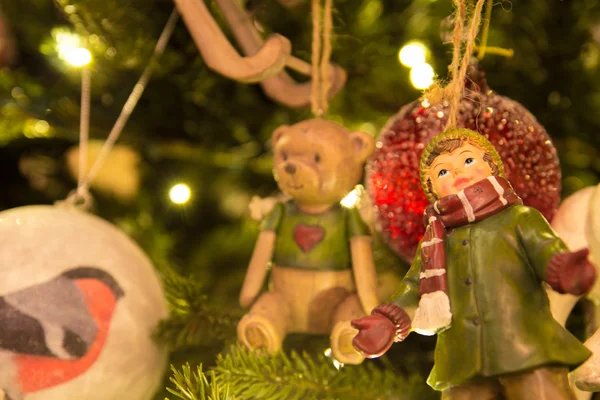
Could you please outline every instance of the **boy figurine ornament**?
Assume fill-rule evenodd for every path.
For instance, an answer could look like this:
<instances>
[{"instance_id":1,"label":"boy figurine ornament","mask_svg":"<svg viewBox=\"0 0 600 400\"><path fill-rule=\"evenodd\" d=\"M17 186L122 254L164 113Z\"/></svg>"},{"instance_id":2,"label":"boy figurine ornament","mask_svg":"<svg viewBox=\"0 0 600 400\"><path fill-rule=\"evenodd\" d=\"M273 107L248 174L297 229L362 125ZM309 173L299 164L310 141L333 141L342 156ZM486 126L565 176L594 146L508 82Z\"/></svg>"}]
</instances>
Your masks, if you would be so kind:
<instances>
[{"instance_id":1,"label":"boy figurine ornament","mask_svg":"<svg viewBox=\"0 0 600 400\"><path fill-rule=\"evenodd\" d=\"M595 280L595 267L587 260L588 250L570 251L537 210L524 206L504 176L503 164L493 145L478 133L465 129L450 129L435 137L424 150L420 166L422 186L431 204L425 211L426 232L412 265L396 295L390 302L376 307L370 315L351 322L359 331L353 341L354 347L367 357L380 357L396 342L404 340L411 330L426 335L438 334L433 367L427 384L441 392L443 400L489 400L496 399L519 400L544 400L575 399L568 382L568 371L584 362L591 353L553 318L542 282L546 282L557 292L580 295L589 291Z\"/></svg>"}]
</instances>

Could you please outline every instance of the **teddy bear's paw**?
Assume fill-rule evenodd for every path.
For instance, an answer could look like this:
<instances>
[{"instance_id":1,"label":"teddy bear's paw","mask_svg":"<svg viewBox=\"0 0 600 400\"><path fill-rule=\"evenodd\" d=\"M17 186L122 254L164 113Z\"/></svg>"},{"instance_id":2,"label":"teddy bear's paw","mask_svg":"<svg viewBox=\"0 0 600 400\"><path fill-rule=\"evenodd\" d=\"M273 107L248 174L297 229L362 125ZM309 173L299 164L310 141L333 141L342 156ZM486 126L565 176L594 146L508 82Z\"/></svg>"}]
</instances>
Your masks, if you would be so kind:
<instances>
[{"instance_id":1,"label":"teddy bear's paw","mask_svg":"<svg viewBox=\"0 0 600 400\"><path fill-rule=\"evenodd\" d=\"M247 314L242 319L238 325L237 330L239 339L247 348L255 350L264 350L271 353L281 349L282 341L282 336L277 330L273 323L263 316L259 315Z\"/></svg>"},{"instance_id":2,"label":"teddy bear's paw","mask_svg":"<svg viewBox=\"0 0 600 400\"><path fill-rule=\"evenodd\" d=\"M333 356L337 361L343 364L348 364L357 365L363 363L364 357L352 346L352 341L358 332L359 331L350 325L350 321L341 321L336 324L333 329L330 337Z\"/></svg>"}]
</instances>

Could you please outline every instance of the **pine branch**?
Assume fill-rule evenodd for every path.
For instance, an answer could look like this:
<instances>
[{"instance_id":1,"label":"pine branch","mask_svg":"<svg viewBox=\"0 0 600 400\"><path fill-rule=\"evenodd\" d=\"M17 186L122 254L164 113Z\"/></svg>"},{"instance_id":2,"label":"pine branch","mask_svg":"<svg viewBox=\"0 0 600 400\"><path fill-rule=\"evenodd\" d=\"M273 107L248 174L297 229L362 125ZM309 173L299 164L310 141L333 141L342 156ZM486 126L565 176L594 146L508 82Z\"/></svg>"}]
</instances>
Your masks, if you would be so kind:
<instances>
[{"instance_id":1,"label":"pine branch","mask_svg":"<svg viewBox=\"0 0 600 400\"><path fill-rule=\"evenodd\" d=\"M215 373L211 371L210 378L210 384L206 375L202 370L202 365L197 366L197 372L192 372L189 363L182 366L181 371L172 366L171 367L173 375L169 380L175 385L175 389L167 388L168 392L174 395L179 399L190 400L235 400L230 396L228 386L221 386L215 377Z\"/></svg>"},{"instance_id":2,"label":"pine branch","mask_svg":"<svg viewBox=\"0 0 600 400\"><path fill-rule=\"evenodd\" d=\"M160 322L154 334L155 338L161 342L166 344L172 351L192 347L213 345L235 337L235 329L237 324L238 318L232 316L203 309L191 313L187 315L174 315L167 319Z\"/></svg>"},{"instance_id":3,"label":"pine branch","mask_svg":"<svg viewBox=\"0 0 600 400\"><path fill-rule=\"evenodd\" d=\"M172 314L177 315L187 315L199 310L203 310L207 308L207 297L204 293L204 288L202 283L182 276L172 269L166 269L162 271L162 279L166 297L171 309Z\"/></svg>"},{"instance_id":4,"label":"pine branch","mask_svg":"<svg viewBox=\"0 0 600 400\"><path fill-rule=\"evenodd\" d=\"M155 338L170 347L171 351L191 347L211 345L235 337L235 329L240 316L233 313L227 313L210 306L207 296L202 293L203 289L201 284L193 280L184 278L173 271L164 271L163 276L163 282L166 296L172 311L170 317L160 322L155 332Z\"/></svg>"},{"instance_id":5,"label":"pine branch","mask_svg":"<svg viewBox=\"0 0 600 400\"><path fill-rule=\"evenodd\" d=\"M255 354L239 346L233 347L230 353L218 358L215 370L217 379L224 384L228 384L232 394L239 400L254 399L284 400L307 399L342 399L346 400L359 399L387 400L430 399L436 398L433 392L426 387L421 377L414 375L408 377L400 376L392 370L380 370L371 363L366 362L359 366L345 366L339 370L323 355L314 356L292 352L289 356L282 352L273 355Z\"/></svg>"}]
</instances>

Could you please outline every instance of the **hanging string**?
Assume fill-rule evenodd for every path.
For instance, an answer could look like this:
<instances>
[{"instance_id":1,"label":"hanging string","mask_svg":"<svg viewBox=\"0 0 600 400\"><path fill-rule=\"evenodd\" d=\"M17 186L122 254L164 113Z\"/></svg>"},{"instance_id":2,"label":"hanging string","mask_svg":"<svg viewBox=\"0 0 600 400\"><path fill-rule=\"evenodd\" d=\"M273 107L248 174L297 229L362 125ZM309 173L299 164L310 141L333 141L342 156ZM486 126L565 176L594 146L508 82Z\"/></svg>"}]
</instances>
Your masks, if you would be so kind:
<instances>
[{"instance_id":1,"label":"hanging string","mask_svg":"<svg viewBox=\"0 0 600 400\"><path fill-rule=\"evenodd\" d=\"M108 137L100 151L98 156L87 174L85 172L87 165L87 153L89 122L89 86L87 90L86 100L87 104L84 107L84 88L82 83L82 103L81 118L79 172L78 186L77 190L71 193L65 201L68 204L77 205L83 208L89 208L91 197L88 189L114 146L144 91L150 79L157 60L163 53L176 25L178 18L178 12L174 8L159 38L149 61L122 109ZM86 78L82 78L83 83Z\"/></svg>"},{"instance_id":2,"label":"hanging string","mask_svg":"<svg viewBox=\"0 0 600 400\"><path fill-rule=\"evenodd\" d=\"M486 0L478 0L472 15L470 25L467 36L463 56L460 67L459 73L453 77L453 91L451 94L451 98L448 122L445 129L447 129L456 127L458 113L464 87L464 83L471 56L472 56L474 43L477 36L481 19L481 13L483 5Z\"/></svg>"},{"instance_id":3,"label":"hanging string","mask_svg":"<svg viewBox=\"0 0 600 400\"><path fill-rule=\"evenodd\" d=\"M438 104L453 98L452 94L456 91L456 77L458 76L460 67L460 58L462 47L463 29L466 12L466 6L464 0L454 0L455 9L455 20L452 38L453 48L453 54L452 61L449 67L451 80L446 86L441 86L439 82L434 82L425 92L423 97L431 104Z\"/></svg>"},{"instance_id":4,"label":"hanging string","mask_svg":"<svg viewBox=\"0 0 600 400\"><path fill-rule=\"evenodd\" d=\"M331 85L331 81L329 78L329 67L332 51L332 45L331 40L333 23L332 22L332 16L333 0L325 0L324 22L323 43L323 53L321 63L321 71L320 75L321 81L320 93L321 97L321 106L324 113L328 107L328 95Z\"/></svg>"},{"instance_id":5,"label":"hanging string","mask_svg":"<svg viewBox=\"0 0 600 400\"><path fill-rule=\"evenodd\" d=\"M460 68L460 58L463 34L463 27L466 11L466 7L463 0L454 0L457 10L457 14L455 20L455 25L453 35L453 59L450 68L452 79L451 83L447 87L450 94L450 110L448 122L446 128L456 126L456 115L461 96L456 95L457 91L462 87L463 83L457 79Z\"/></svg>"},{"instance_id":6,"label":"hanging string","mask_svg":"<svg viewBox=\"0 0 600 400\"><path fill-rule=\"evenodd\" d=\"M312 55L311 100L311 110L316 116L320 117L327 111L328 105L328 94L331 86L331 82L329 76L329 66L332 50L331 40L333 27L332 18L333 0L325 0L325 5L323 23L321 22L322 14L321 0L312 0L311 4L312 20L313 27L312 36ZM323 32L321 32L321 24L323 24Z\"/></svg>"},{"instance_id":7,"label":"hanging string","mask_svg":"<svg viewBox=\"0 0 600 400\"><path fill-rule=\"evenodd\" d=\"M321 107L320 88L321 79L320 76L321 69L319 67L321 51L321 7L320 0L311 0L312 23L313 27L312 34L312 56L311 60L312 66L311 89L311 107L312 113L318 116L322 116L323 112Z\"/></svg>"},{"instance_id":8,"label":"hanging string","mask_svg":"<svg viewBox=\"0 0 600 400\"><path fill-rule=\"evenodd\" d=\"M445 129L456 128L459 108L464 88L464 83L467 71L474 47L474 43L477 37L481 20L481 11L486 0L477 0L476 4L471 17L465 41L464 51L462 54L462 58L459 63L462 48L463 34L463 29L466 11L465 0L454 0L456 11L456 19L453 34L453 58L450 68L452 79L444 88L436 84L432 85L429 90L425 93L424 98L428 100L430 104L438 104L445 100L449 102L448 120Z\"/></svg>"},{"instance_id":9,"label":"hanging string","mask_svg":"<svg viewBox=\"0 0 600 400\"><path fill-rule=\"evenodd\" d=\"M86 195L86 191L84 188L84 183L87 161L89 138L90 109L91 97L91 69L87 65L82 68L82 81L80 123L79 159L78 181L77 194L82 198Z\"/></svg>"}]
</instances>

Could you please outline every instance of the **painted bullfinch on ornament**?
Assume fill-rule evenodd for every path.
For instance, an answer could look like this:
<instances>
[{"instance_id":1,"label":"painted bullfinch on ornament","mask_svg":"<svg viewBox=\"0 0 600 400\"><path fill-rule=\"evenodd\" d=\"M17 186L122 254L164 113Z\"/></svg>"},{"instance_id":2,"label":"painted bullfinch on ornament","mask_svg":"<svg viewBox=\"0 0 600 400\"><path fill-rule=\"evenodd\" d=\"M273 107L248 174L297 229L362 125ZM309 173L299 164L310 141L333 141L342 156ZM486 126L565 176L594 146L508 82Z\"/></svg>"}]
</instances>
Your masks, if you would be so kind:
<instances>
[{"instance_id":1,"label":"painted bullfinch on ornament","mask_svg":"<svg viewBox=\"0 0 600 400\"><path fill-rule=\"evenodd\" d=\"M94 363L101 353L108 335L109 328L115 307L120 298L124 296L124 291L110 274L100 269L91 267L79 267L67 270L56 278L0 297L0 387L4 392L6 400L22 400L29 394L65 383L85 373Z\"/></svg>"}]
</instances>

